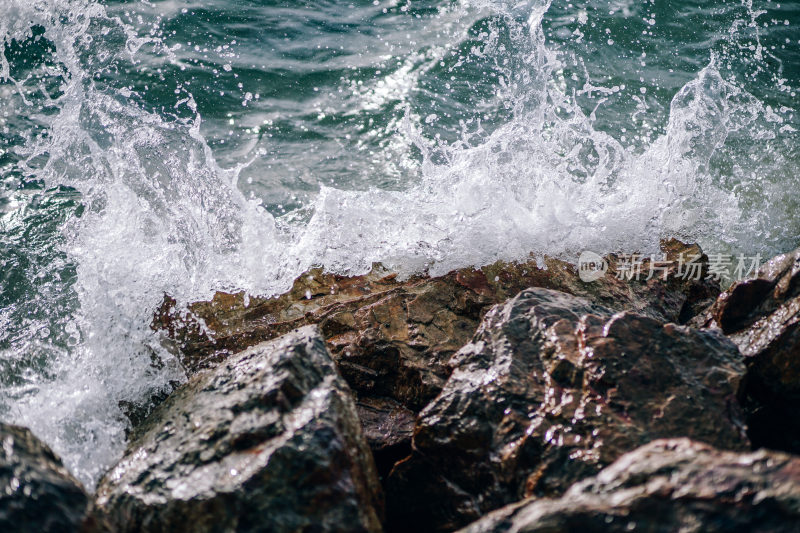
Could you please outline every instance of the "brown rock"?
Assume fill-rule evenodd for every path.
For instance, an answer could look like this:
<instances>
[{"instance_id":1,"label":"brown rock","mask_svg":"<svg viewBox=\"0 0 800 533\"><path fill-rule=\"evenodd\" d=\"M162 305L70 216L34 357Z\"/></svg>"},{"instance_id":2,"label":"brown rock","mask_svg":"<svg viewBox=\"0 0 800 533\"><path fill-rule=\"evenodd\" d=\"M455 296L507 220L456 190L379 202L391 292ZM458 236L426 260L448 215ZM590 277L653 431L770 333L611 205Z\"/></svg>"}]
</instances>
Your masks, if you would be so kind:
<instances>
[{"instance_id":1,"label":"brown rock","mask_svg":"<svg viewBox=\"0 0 800 533\"><path fill-rule=\"evenodd\" d=\"M735 345L718 332L701 332L629 312L617 313L566 293L542 289L528 289L489 312L474 339L452 358L453 372L440 395L421 412L414 433L412 456L394 466L387 482L387 523L398 530L452 530L491 510L529 495L559 495L576 480L592 475L628 451L656 438L687 436L730 449L749 448L736 407L735 394L745 367Z\"/></svg>"},{"instance_id":2,"label":"brown rock","mask_svg":"<svg viewBox=\"0 0 800 533\"><path fill-rule=\"evenodd\" d=\"M363 397L356 404L359 417L364 430L364 435L373 453L380 477L384 479L396 462L405 457L411 452L411 441L414 427L415 413L407 409L400 404L390 399Z\"/></svg>"},{"instance_id":3,"label":"brown rock","mask_svg":"<svg viewBox=\"0 0 800 533\"><path fill-rule=\"evenodd\" d=\"M173 344L189 373L213 364L230 354L305 324L319 324L342 374L363 404L368 399L397 402L405 410L416 413L438 394L449 375L448 359L472 337L484 313L493 305L508 299L527 287L546 287L585 297L615 310L633 310L660 320L683 321L693 316L697 307L720 292L715 283L674 278L642 280L618 279L614 257L605 278L588 284L580 280L574 266L556 259L546 259L540 268L534 260L524 263L499 263L478 269L463 269L438 277L417 276L404 281L377 265L368 275L349 277L326 274L317 269L298 277L289 293L269 299L219 293L209 302L197 302L181 312L168 297L153 322L153 328L165 332L166 341ZM673 240L664 242L663 250L672 262L670 273L675 274L677 257L697 255L702 263L706 260L699 248ZM368 427L395 424L380 414L385 411L379 408L376 415L364 419L367 434L378 435L384 430ZM373 442L373 449L397 446L395 435L390 438L393 444ZM650 268L645 260L643 279Z\"/></svg>"},{"instance_id":4,"label":"brown rock","mask_svg":"<svg viewBox=\"0 0 800 533\"><path fill-rule=\"evenodd\" d=\"M531 499L511 505L492 513L464 529L461 533L499 533L523 531L530 533L581 531L668 533L679 531L686 532L721 533L735 531L782 533L796 532L800 523L800 458L776 452L737 453L717 450L707 445L684 439L655 441L623 456L596 476L576 484L560 499Z\"/></svg>"},{"instance_id":5,"label":"brown rock","mask_svg":"<svg viewBox=\"0 0 800 533\"><path fill-rule=\"evenodd\" d=\"M753 444L800 454L800 424L797 420L797 414L800 409L800 250L774 257L760 269L756 278L736 283L723 293L709 310L692 322L704 328L721 328L746 356L747 372L740 393L740 399L747 415L748 433Z\"/></svg>"},{"instance_id":6,"label":"brown rock","mask_svg":"<svg viewBox=\"0 0 800 533\"><path fill-rule=\"evenodd\" d=\"M721 329L727 335L750 332L754 333L762 328L755 323L764 323L764 318L772 314L800 294L800 249L793 252L777 256L761 266L755 278L737 282L721 294L711 306L692 320L692 325L710 328L715 327ZM760 339L751 335L734 335L733 339L745 350L750 349L754 342L769 342L769 338ZM756 324L755 330L750 329ZM758 349L758 345L752 347Z\"/></svg>"}]
</instances>

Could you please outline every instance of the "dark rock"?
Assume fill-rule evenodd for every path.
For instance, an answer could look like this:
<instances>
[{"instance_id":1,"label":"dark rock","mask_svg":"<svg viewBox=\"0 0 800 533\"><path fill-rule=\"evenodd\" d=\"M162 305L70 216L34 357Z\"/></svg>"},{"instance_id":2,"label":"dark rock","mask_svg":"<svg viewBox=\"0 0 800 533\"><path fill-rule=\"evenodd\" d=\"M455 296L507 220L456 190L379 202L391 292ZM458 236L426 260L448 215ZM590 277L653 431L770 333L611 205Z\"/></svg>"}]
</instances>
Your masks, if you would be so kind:
<instances>
[{"instance_id":1,"label":"dark rock","mask_svg":"<svg viewBox=\"0 0 800 533\"><path fill-rule=\"evenodd\" d=\"M349 277L326 274L317 269L298 277L289 293L270 299L218 292L210 302L198 302L181 312L168 297L153 322L153 328L165 332L165 342L171 342L189 372L214 364L230 354L305 324L318 324L344 378L364 404L391 400L415 414L438 394L450 374L449 358L473 336L483 315L491 307L530 287L545 287L588 298L615 311L633 310L663 321L688 320L704 302L720 293L717 284L707 280L686 280L675 277L678 257L698 256L703 266L707 260L698 247L673 240L663 242L663 251L671 262L666 281L659 276L646 280L649 262L644 261L642 280L618 279L616 262L612 256L608 273L602 279L589 283L582 282L574 266L558 260L546 258L540 266L533 260L522 263L498 263L478 269L463 269L438 277L419 276L402 281L378 265L368 275ZM371 441L377 454L387 447L410 447L409 439L399 444L392 433L390 442ZM383 429L368 427L373 423L384 424L380 416L363 419L367 435L382 435Z\"/></svg>"},{"instance_id":2,"label":"dark rock","mask_svg":"<svg viewBox=\"0 0 800 533\"><path fill-rule=\"evenodd\" d=\"M411 442L415 419L415 414L398 403L392 400L384 398L371 398L365 397L357 402L357 411L364 430L364 435L373 453L380 477L384 478L397 461L409 455L411 451Z\"/></svg>"},{"instance_id":3,"label":"dark rock","mask_svg":"<svg viewBox=\"0 0 800 533\"><path fill-rule=\"evenodd\" d=\"M719 296L710 308L692 319L692 326L710 328L719 328L727 335L733 335L733 340L747 351L754 342L769 343L769 337L762 340L757 336L747 335L735 335L747 332L752 326L756 326L755 330L761 330L759 323L764 323L764 318L771 315L800 294L800 249L793 252L777 256L761 266L757 274L754 278L737 282ZM755 346L753 351L757 351L760 346Z\"/></svg>"},{"instance_id":4,"label":"dark rock","mask_svg":"<svg viewBox=\"0 0 800 533\"><path fill-rule=\"evenodd\" d=\"M576 480L594 474L626 452L657 438L687 436L729 449L748 449L734 396L745 367L736 347L719 332L700 332L629 312L614 313L579 297L545 289L529 289L489 312L474 339L451 359L454 370L441 394L420 413L414 435L412 456L396 465L387 480L387 524L400 530L453 530L486 512L529 495L559 495Z\"/></svg>"},{"instance_id":5,"label":"dark rock","mask_svg":"<svg viewBox=\"0 0 800 533\"><path fill-rule=\"evenodd\" d=\"M718 450L686 438L655 441L623 456L596 476L576 484L558 500L532 499L514 504L494 512L466 528L461 533L499 533L523 531L533 533L580 531L585 532L638 532L655 533L690 532L719 533L735 531L782 533L796 532L800 523L800 458L777 452L738 453Z\"/></svg>"},{"instance_id":6,"label":"dark rock","mask_svg":"<svg viewBox=\"0 0 800 533\"><path fill-rule=\"evenodd\" d=\"M61 532L79 532L88 506L88 497L80 483L65 469L58 457L26 428L0 423L0 494L0 531Z\"/></svg>"},{"instance_id":7,"label":"dark rock","mask_svg":"<svg viewBox=\"0 0 800 533\"><path fill-rule=\"evenodd\" d=\"M323 341L314 327L306 327L233 356L213 369L198 373L157 408L140 428L123 459L100 480L93 512L93 528L118 532L133 531L271 531L379 531L382 512L382 496L373 461L363 437L349 389L336 370Z\"/></svg>"},{"instance_id":8,"label":"dark rock","mask_svg":"<svg viewBox=\"0 0 800 533\"><path fill-rule=\"evenodd\" d=\"M746 358L747 371L740 393L740 399L746 414L749 436L754 446L762 446L800 454L800 422L797 417L800 407L800 250L773 258L760 269L756 278L736 283L723 293L710 309L692 323L705 328L720 328L737 345Z\"/></svg>"}]
</instances>

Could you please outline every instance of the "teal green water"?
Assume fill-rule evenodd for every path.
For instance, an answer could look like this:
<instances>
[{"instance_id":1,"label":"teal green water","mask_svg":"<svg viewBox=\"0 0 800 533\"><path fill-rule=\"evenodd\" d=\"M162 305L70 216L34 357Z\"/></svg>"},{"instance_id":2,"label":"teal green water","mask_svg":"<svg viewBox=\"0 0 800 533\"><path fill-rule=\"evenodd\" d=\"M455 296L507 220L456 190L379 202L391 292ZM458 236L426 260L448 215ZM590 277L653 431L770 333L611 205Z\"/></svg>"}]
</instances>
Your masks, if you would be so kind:
<instances>
[{"instance_id":1,"label":"teal green water","mask_svg":"<svg viewBox=\"0 0 800 533\"><path fill-rule=\"evenodd\" d=\"M379 260L405 273L424 270L434 272L545 253L574 260L583 249L655 252L659 238L674 236L700 242L707 251L770 255L800 246L800 121L796 111L800 81L800 3L757 1L471 2L421 1L186 1L0 0L0 417L29 425L63 455L69 467L89 486L122 451L126 423L118 402L139 402L183 379L183 371L148 324L165 291L184 302L207 297L216 289L242 289L266 295L284 290L294 277L315 264L342 273L362 272Z\"/></svg>"}]
</instances>

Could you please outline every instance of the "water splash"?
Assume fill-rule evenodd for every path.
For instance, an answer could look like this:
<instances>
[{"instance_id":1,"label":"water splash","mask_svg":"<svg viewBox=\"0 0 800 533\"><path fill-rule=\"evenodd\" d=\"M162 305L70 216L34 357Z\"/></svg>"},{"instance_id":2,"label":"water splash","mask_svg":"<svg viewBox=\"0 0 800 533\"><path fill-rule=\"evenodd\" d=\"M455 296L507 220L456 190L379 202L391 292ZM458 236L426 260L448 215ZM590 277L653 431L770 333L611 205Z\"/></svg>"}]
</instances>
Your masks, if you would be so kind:
<instances>
[{"instance_id":1,"label":"water splash","mask_svg":"<svg viewBox=\"0 0 800 533\"><path fill-rule=\"evenodd\" d=\"M712 168L715 158L730 136L742 131L767 139L781 122L757 98L721 75L716 57L673 97L665 132L638 147L625 146L615 137L594 127L594 112L587 114L575 99L555 82L564 66L560 55L547 47L541 22L550 2L532 5L481 3L476 7L490 10L490 29L478 54L493 56L501 76L499 99L511 110L510 120L488 132L478 120L456 143L435 142L423 134L424 124L408 111L402 130L423 153L421 184L401 193L375 190L354 192L324 188L314 206L314 215L302 234L296 256L313 258L312 263L347 272L364 270L374 261L382 261L403 272L425 269L436 275L465 265L523 258L532 252L574 259L582 249L657 252L660 238L677 235L715 249L734 243L741 245L741 234L767 236L763 215L774 196L763 196L764 209L745 210L736 191L720 183ZM755 173L761 170L746 164L749 154L725 153L730 162L741 162Z\"/></svg>"},{"instance_id":2,"label":"water splash","mask_svg":"<svg viewBox=\"0 0 800 533\"><path fill-rule=\"evenodd\" d=\"M126 61L136 65L138 50L149 44L158 52L169 53L157 40L134 36L128 27L110 16L96 2L12 2L2 27L4 46L32 46L41 38L52 44L54 54L16 78L7 61L3 61L3 76L14 84L19 114L29 114L37 125L28 130L26 141L15 148L19 168L48 187L67 186L79 192L83 209L63 225L57 243L61 262L74 266L73 283L58 283L58 264L42 263L22 275L51 282L37 282L29 295L36 307L45 309L56 300L69 299L54 325L50 316L29 325L48 330L33 342L17 336L2 353L7 361L40 346L38 361L29 361L2 392L7 418L28 426L52 445L73 472L89 486L119 454L124 445L126 422L124 406L146 404L149 398L184 378L181 369L148 329L157 301L167 292L185 300L221 287L257 285L246 273L262 276L260 267L233 253L241 246L250 245L265 250L276 242L272 218L242 197L235 185L239 169L219 169L199 131L200 120L190 96L175 104L188 108L186 119L167 120L142 108L127 88L115 89L103 78ZM261 252L268 265L278 261Z\"/></svg>"}]
</instances>

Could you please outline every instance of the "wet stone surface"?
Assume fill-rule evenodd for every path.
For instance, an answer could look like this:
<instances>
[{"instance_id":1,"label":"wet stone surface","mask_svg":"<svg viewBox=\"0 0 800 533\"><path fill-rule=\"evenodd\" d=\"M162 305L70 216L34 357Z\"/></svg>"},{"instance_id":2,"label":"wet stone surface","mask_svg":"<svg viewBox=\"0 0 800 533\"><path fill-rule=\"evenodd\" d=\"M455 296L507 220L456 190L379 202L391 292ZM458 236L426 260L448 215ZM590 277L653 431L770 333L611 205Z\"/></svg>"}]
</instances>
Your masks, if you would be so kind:
<instances>
[{"instance_id":1,"label":"wet stone surface","mask_svg":"<svg viewBox=\"0 0 800 533\"><path fill-rule=\"evenodd\" d=\"M363 436L349 388L339 375L316 327L308 326L230 357L214 369L199 372L152 413L140 428L123 459L100 481L92 514L92 531L194 531L336 531L365 532L380 531L383 512L383 497L373 460Z\"/></svg>"},{"instance_id":2,"label":"wet stone surface","mask_svg":"<svg viewBox=\"0 0 800 533\"><path fill-rule=\"evenodd\" d=\"M796 414L800 411L800 250L774 257L761 268L756 278L734 284L704 313L692 321L693 325L711 329L720 328L739 348L746 358L747 372L740 391L740 401L746 413L749 435L754 445L800 454L800 423Z\"/></svg>"},{"instance_id":3,"label":"wet stone surface","mask_svg":"<svg viewBox=\"0 0 800 533\"><path fill-rule=\"evenodd\" d=\"M573 265L554 259L516 263L498 263L478 269L462 269L437 277L419 276L404 280L377 265L368 275L344 277L313 270L299 277L287 294L268 299L236 294L217 293L211 301L193 303L186 311L179 308L167 297L152 326L163 333L164 341L172 347L190 373L215 364L231 354L306 324L318 324L340 371L356 395L365 430L379 463L389 462L411 448L408 420L438 395L451 373L450 357L471 339L488 309L530 287L546 287L587 298L614 311L631 310L661 321L686 321L718 294L718 284L707 280L688 280L675 277L679 257L697 257L703 269L708 262L699 247L670 240L661 244L669 263L666 282L659 274L647 281L648 262L641 267L644 274L639 280L619 279L615 259L609 257L610 269L604 278L590 283L582 282Z\"/></svg>"},{"instance_id":4,"label":"wet stone surface","mask_svg":"<svg viewBox=\"0 0 800 533\"><path fill-rule=\"evenodd\" d=\"M413 454L395 466L387 481L388 523L398 531L415 529L445 531L462 526L486 512L529 495L560 495L575 481L594 474L626 452L656 438L687 436L724 448L741 450L749 448L735 397L745 365L735 345L718 332L700 332L630 312L614 313L585 299L546 289L529 289L489 312L474 339L451 359L454 370L441 394L421 412L414 431Z\"/></svg>"},{"instance_id":5,"label":"wet stone surface","mask_svg":"<svg viewBox=\"0 0 800 533\"><path fill-rule=\"evenodd\" d=\"M800 521L800 458L777 452L763 450L749 453L723 451L685 438L655 441L623 456L596 476L577 483L558 499L531 499L511 505L490 514L466 528L460 533L482 533L578 531L669 533L677 531L713 533L736 531L782 533L795 532Z\"/></svg>"},{"instance_id":6,"label":"wet stone surface","mask_svg":"<svg viewBox=\"0 0 800 533\"><path fill-rule=\"evenodd\" d=\"M41 532L79 532L82 525L89 502L88 496L79 482L66 470L58 457L26 428L0 423L0 519L0 531Z\"/></svg>"}]
</instances>

